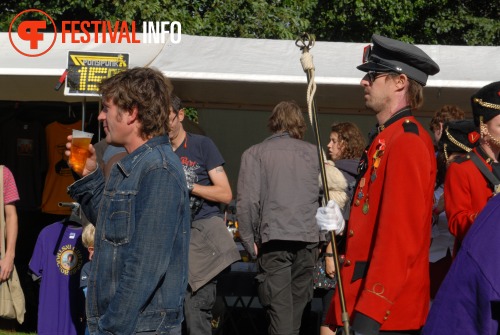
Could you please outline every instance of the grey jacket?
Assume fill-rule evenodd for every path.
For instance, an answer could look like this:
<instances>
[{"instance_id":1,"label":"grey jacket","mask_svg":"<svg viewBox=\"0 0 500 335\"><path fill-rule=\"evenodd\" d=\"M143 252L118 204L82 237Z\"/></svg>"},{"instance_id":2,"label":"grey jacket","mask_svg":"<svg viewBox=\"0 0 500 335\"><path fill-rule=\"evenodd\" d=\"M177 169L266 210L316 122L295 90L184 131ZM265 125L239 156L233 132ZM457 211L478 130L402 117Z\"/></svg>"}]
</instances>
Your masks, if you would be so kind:
<instances>
[{"instance_id":1,"label":"grey jacket","mask_svg":"<svg viewBox=\"0 0 500 335\"><path fill-rule=\"evenodd\" d=\"M318 181L319 167L319 161L316 147L310 143L290 137L288 133L279 133L273 135L262 142L246 150L243 154L239 173L237 193L237 214L239 230L243 245L254 259L256 256L253 244L265 243L272 240L283 240L309 242L319 242L319 231L317 227L315 217L319 202L320 190Z\"/></svg>"}]
</instances>

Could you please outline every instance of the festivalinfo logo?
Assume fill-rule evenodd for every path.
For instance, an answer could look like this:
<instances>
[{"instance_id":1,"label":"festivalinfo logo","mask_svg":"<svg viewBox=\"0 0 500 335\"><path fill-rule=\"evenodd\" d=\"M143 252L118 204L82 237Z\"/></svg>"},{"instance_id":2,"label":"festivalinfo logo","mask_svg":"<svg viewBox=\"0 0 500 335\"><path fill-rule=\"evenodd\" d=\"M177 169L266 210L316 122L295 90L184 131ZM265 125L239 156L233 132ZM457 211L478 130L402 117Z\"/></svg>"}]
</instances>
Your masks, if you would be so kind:
<instances>
[{"instance_id":1,"label":"festivalinfo logo","mask_svg":"<svg viewBox=\"0 0 500 335\"><path fill-rule=\"evenodd\" d=\"M28 57L37 57L46 54L54 45L57 39L61 38L61 43L85 44L94 43L113 43L153 44L166 42L167 36L172 44L177 44L181 42L181 23L177 21L153 21L143 22L141 31L134 21L130 23L123 21L100 21L96 20L88 21L61 21L61 32L58 32L54 20L44 11L36 9L27 9L18 14L11 22L9 29L9 39L14 49L21 54ZM33 19L34 16L45 19ZM137 35L142 32L142 39ZM17 27L17 31L13 31L13 27Z\"/></svg>"}]
</instances>

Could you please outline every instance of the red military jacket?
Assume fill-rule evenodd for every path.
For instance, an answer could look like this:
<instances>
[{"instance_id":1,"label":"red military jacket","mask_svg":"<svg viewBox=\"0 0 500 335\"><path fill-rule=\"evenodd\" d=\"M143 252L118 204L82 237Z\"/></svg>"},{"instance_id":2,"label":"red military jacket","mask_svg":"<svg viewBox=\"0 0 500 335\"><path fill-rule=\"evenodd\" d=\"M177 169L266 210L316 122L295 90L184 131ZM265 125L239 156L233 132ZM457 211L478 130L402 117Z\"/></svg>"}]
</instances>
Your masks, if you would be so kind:
<instances>
[{"instance_id":1,"label":"red military jacket","mask_svg":"<svg viewBox=\"0 0 500 335\"><path fill-rule=\"evenodd\" d=\"M423 326L429 307L430 294L428 265L433 201L433 191L436 174L436 162L432 141L428 133L407 110L394 115L374 139L367 152L367 169L358 183L355 193L346 235L346 247L345 260L341 273L344 289L345 300L352 325L356 326L356 313L361 313L381 324L380 330L402 330L419 329ZM338 291L337 289L326 319L328 324L342 325Z\"/></svg>"},{"instance_id":2,"label":"red military jacket","mask_svg":"<svg viewBox=\"0 0 500 335\"><path fill-rule=\"evenodd\" d=\"M458 251L458 247L480 211L481 211L493 194L492 190L489 186L487 181L473 161L469 159L460 159L451 163L447 169L444 187L445 210L448 222L450 232L456 237L454 255ZM493 167L486 163L481 151L477 148L472 149L481 159L491 172Z\"/></svg>"}]
</instances>

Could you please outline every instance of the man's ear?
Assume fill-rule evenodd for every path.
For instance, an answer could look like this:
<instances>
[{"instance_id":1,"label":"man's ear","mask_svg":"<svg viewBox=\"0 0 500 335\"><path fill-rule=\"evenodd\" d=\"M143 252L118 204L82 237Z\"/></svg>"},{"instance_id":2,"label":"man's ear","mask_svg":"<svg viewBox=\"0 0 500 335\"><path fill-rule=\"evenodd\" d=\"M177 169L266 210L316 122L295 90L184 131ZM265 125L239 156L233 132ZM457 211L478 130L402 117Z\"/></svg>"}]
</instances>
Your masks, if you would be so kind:
<instances>
[{"instance_id":1,"label":"man's ear","mask_svg":"<svg viewBox=\"0 0 500 335\"><path fill-rule=\"evenodd\" d=\"M127 120L127 124L129 125L133 123L137 120L138 112L138 108L136 106L132 108L132 110L128 113Z\"/></svg>"},{"instance_id":2,"label":"man's ear","mask_svg":"<svg viewBox=\"0 0 500 335\"><path fill-rule=\"evenodd\" d=\"M399 74L399 75L395 80L396 87L399 89L403 89L406 85L408 82L408 77L404 74Z\"/></svg>"},{"instance_id":3,"label":"man's ear","mask_svg":"<svg viewBox=\"0 0 500 335\"><path fill-rule=\"evenodd\" d=\"M184 108L183 108L179 110L178 114L178 118L181 123L184 120L185 116Z\"/></svg>"}]
</instances>

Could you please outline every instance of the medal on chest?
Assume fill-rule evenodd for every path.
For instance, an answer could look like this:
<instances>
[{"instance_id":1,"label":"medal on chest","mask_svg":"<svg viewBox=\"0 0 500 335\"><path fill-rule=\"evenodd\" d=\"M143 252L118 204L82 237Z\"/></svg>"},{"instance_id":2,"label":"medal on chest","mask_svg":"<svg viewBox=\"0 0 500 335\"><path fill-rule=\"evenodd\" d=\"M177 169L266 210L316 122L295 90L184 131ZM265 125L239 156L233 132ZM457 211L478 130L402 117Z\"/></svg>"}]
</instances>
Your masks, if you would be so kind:
<instances>
[{"instance_id":1,"label":"medal on chest","mask_svg":"<svg viewBox=\"0 0 500 335\"><path fill-rule=\"evenodd\" d=\"M379 139L376 148L375 152L372 157L371 170L369 166L370 173L367 171L366 175L371 175L367 181L366 177L361 178L359 184L359 190L356 198L354 204L355 206L359 206L364 198L364 202L362 208L362 213L366 215L369 211L369 190L371 185L376 181L377 177L377 170L379 167L386 147L384 139ZM366 191L366 195L364 189L365 185L367 186Z\"/></svg>"}]
</instances>

